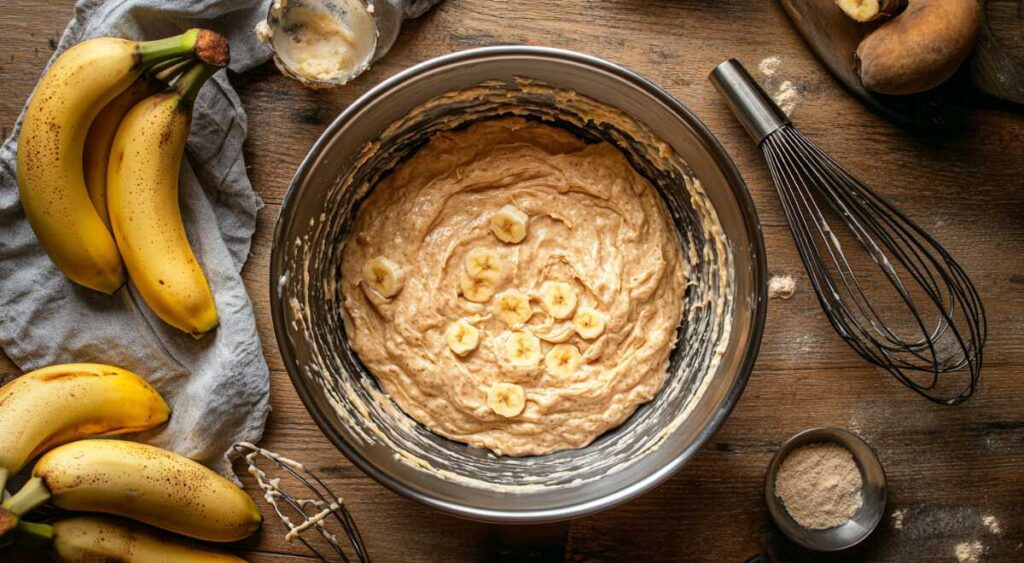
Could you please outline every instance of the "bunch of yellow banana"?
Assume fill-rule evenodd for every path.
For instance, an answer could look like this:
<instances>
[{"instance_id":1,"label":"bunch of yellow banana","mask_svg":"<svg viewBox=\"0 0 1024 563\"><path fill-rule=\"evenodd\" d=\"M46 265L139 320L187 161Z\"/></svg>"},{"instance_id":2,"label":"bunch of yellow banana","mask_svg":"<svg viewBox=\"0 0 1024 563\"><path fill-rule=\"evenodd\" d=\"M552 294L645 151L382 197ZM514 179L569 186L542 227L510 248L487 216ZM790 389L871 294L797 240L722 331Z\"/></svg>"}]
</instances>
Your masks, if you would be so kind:
<instances>
[{"instance_id":1,"label":"bunch of yellow banana","mask_svg":"<svg viewBox=\"0 0 1024 563\"><path fill-rule=\"evenodd\" d=\"M20 197L27 217L42 246L59 269L72 281L110 295L125 282L124 265L147 304L166 322L197 337L217 325L217 316L209 286L186 238L177 201L177 174L190 124L192 102L206 78L228 61L227 43L222 36L207 30L192 29L178 36L144 43L108 37L86 40L62 54L42 78L26 110L18 146L17 169ZM163 89L156 77L168 80L185 69L171 93L154 93Z\"/></svg>"},{"instance_id":2,"label":"bunch of yellow banana","mask_svg":"<svg viewBox=\"0 0 1024 563\"><path fill-rule=\"evenodd\" d=\"M188 458L151 446L126 441L97 439L73 441L84 437L142 431L166 422L170 409L157 392L139 376L120 368L98 364L62 364L30 372L0 388L0 491L7 476L20 470L30 459L41 454L26 485L0 506L0 539L13 529L30 534L51 537L60 557L69 561L233 561L237 559L148 532L144 529L98 518L72 519L49 526L22 521L20 517L48 500L67 510L111 514L131 518L171 532L207 541L228 542L248 537L260 527L263 518L252 499L228 480Z\"/></svg>"}]
</instances>

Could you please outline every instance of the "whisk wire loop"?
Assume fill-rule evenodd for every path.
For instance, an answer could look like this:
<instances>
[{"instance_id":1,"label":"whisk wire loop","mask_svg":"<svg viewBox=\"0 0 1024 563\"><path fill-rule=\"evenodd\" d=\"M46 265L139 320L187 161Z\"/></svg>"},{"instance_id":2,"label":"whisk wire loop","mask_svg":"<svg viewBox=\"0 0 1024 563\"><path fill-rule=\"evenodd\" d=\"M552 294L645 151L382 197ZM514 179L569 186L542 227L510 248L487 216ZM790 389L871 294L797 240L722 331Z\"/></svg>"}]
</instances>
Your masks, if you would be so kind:
<instances>
[{"instance_id":1,"label":"whisk wire loop","mask_svg":"<svg viewBox=\"0 0 1024 563\"><path fill-rule=\"evenodd\" d=\"M980 372L981 351L986 335L986 321L980 297L961 267L930 235L793 128L786 124L765 137L761 144L801 258L824 311L839 335L860 355L894 374L900 382L932 401L953 405L967 399L974 392ZM863 277L867 272L853 265L822 204L838 216L846 231L881 272L907 314L904 323L895 326L871 295L877 282L866 285ZM939 390L941 375L967 368L966 382L952 392Z\"/></svg>"},{"instance_id":2,"label":"whisk wire loop","mask_svg":"<svg viewBox=\"0 0 1024 563\"><path fill-rule=\"evenodd\" d=\"M933 237L809 140L803 136L738 61L731 59L715 67L709 78L746 131L762 149L800 256L821 306L838 335L865 359L891 372L904 385L932 401L942 404L957 404L969 398L976 390L982 363L982 351L987 335L987 323L981 297L962 268ZM866 268L848 251L859 247L876 268ZM966 372L961 378L941 377L962 370ZM845 245L835 229L853 239ZM825 213L830 210L840 221L830 220ZM878 293L889 293L884 301Z\"/></svg>"},{"instance_id":3,"label":"whisk wire loop","mask_svg":"<svg viewBox=\"0 0 1024 563\"><path fill-rule=\"evenodd\" d=\"M368 563L370 559L357 526L341 497L335 496L327 485L316 475L298 463L247 442L240 442L233 446L234 451L247 463L250 474L255 477L266 499L280 519L289 529L286 539L296 538L321 561L341 561L346 563L350 561L336 535L327 528L325 523L330 517L341 527L359 563ZM297 498L280 486L280 477L272 478L257 463L257 457L267 460L313 494L316 498L304 499ZM326 556L302 535L309 528L315 529L333 552L331 557ZM294 512L302 517L302 522L295 525L278 501L283 500ZM307 510L311 505L315 512L311 515Z\"/></svg>"}]
</instances>

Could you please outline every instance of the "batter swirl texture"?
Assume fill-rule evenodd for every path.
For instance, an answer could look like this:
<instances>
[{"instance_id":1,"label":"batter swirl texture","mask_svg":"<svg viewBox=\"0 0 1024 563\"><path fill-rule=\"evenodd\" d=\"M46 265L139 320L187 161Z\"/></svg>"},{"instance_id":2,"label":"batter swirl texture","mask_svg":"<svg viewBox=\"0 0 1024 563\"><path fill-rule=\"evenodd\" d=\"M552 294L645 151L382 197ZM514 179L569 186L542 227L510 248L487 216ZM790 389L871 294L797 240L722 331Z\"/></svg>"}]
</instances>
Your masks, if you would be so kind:
<instances>
[{"instance_id":1,"label":"batter swirl texture","mask_svg":"<svg viewBox=\"0 0 1024 563\"><path fill-rule=\"evenodd\" d=\"M662 386L682 313L687 282L681 248L666 209L653 187L632 168L621 152L608 143L588 144L563 129L516 117L479 122L463 130L439 134L376 186L360 208L342 256L342 287L349 340L359 357L402 410L437 434L508 456L540 455L583 446L625 421L639 405L651 400ZM371 270L383 260L397 271L386 291L375 290Z\"/></svg>"}]
</instances>

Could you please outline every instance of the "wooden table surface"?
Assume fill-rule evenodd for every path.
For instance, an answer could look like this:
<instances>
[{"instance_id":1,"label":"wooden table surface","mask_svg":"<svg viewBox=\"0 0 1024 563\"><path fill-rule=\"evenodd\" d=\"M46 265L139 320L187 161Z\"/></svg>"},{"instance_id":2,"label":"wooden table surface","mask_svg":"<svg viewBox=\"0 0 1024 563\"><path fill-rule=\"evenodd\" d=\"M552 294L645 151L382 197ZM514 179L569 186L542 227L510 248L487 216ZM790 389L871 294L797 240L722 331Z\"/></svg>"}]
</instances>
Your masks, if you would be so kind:
<instances>
[{"instance_id":1,"label":"wooden table surface","mask_svg":"<svg viewBox=\"0 0 1024 563\"><path fill-rule=\"evenodd\" d=\"M1024 116L1006 109L976 109L965 132L922 135L895 128L858 104L819 66L776 4L765 0L520 0L510 3L482 0L449 0L418 21L407 23L391 54L357 81L336 92L315 92L281 76L271 64L232 78L249 113L250 135L245 148L253 184L265 202L244 277L255 307L264 352L271 369L272 410L263 445L308 464L345 497L373 556L380 561L545 560L685 560L740 561L765 551L783 560L814 559L781 536L767 514L762 495L763 472L780 442L804 428L825 425L849 428L875 447L889 475L888 515L867 542L837 559L956 561L957 544L979 542L982 560L1024 560L1024 157ZM392 493L351 465L323 436L300 403L281 362L271 324L267 287L271 234L290 178L305 153L328 123L356 97L391 74L432 57L472 47L511 43L562 47L586 52L627 66L656 82L694 111L722 141L749 185L763 224L771 273L795 275L798 291L790 301L771 300L761 355L742 399L717 435L693 461L653 493L604 513L568 523L522 528L497 527L448 517ZM778 71L768 81L768 89L779 89L788 80L799 95L793 118L804 132L940 239L973 277L988 307L989 336L980 388L974 398L960 407L939 407L915 396L881 370L868 366L832 332L808 285L762 158L705 78L713 65L734 56L754 70L767 56L779 58ZM5 5L0 20L0 124L6 137L72 11L68 0L27 0ZM270 517L260 539L241 546L252 561L297 561L307 557L301 545L283 542L284 528ZM0 372L12 377L18 370L5 359Z\"/></svg>"}]
</instances>

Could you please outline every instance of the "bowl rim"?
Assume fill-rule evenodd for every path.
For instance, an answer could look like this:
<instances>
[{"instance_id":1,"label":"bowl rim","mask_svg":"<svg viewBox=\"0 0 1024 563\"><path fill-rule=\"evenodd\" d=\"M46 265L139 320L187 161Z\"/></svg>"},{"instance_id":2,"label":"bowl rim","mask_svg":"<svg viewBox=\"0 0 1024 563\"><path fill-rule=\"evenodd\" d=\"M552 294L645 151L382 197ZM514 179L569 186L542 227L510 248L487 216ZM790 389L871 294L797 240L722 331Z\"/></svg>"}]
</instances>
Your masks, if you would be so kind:
<instances>
[{"instance_id":1,"label":"bowl rim","mask_svg":"<svg viewBox=\"0 0 1024 563\"><path fill-rule=\"evenodd\" d=\"M370 89L345 108L323 132L300 163L283 199L272 238L269 283L273 327L279 351L289 377L306 410L329 441L363 472L394 492L451 515L477 521L511 524L545 523L574 519L598 513L624 503L656 488L679 470L711 439L731 413L746 386L759 353L767 312L767 267L763 233L754 203L746 184L728 153L703 122L679 101L651 81L626 68L598 57L560 48L513 45L482 47L458 51L424 61L396 74ZM709 422L686 448L661 467L629 485L598 498L562 507L532 510L507 510L477 507L466 503L442 500L407 486L370 462L335 429L325 413L318 409L309 382L298 366L289 339L284 304L276 286L284 268L284 237L293 220L289 211L299 187L305 182L314 163L339 130L383 94L401 84L422 74L457 63L505 56L532 56L580 64L625 80L661 102L690 126L703 143L727 181L740 209L745 227L751 239L749 250L752 255L754 294L752 300L754 312L748 345L739 364L736 380Z\"/></svg>"}]
</instances>

